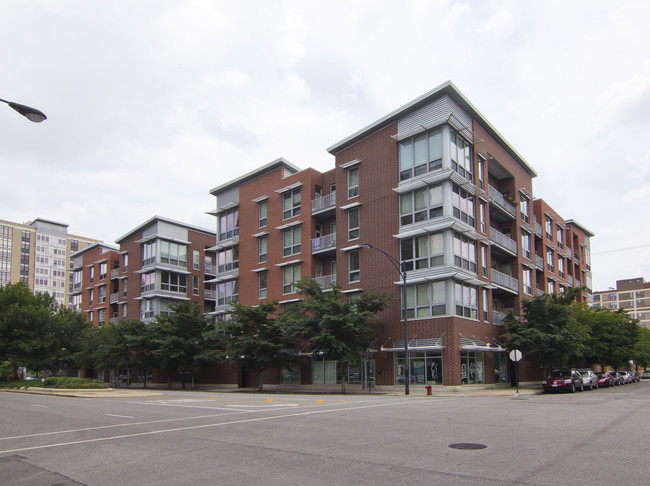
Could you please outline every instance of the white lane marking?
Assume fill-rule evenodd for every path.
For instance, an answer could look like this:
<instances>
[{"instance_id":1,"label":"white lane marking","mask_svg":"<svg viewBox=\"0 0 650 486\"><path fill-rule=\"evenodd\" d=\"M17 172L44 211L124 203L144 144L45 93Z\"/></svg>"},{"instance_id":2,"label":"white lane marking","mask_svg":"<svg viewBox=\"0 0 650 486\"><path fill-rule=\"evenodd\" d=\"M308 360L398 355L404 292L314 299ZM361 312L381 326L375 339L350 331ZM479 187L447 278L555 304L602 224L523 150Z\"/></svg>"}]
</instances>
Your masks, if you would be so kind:
<instances>
[{"instance_id":1,"label":"white lane marking","mask_svg":"<svg viewBox=\"0 0 650 486\"><path fill-rule=\"evenodd\" d=\"M41 405L32 404L31 406L33 407L46 408L47 408L47 406Z\"/></svg>"},{"instance_id":2,"label":"white lane marking","mask_svg":"<svg viewBox=\"0 0 650 486\"><path fill-rule=\"evenodd\" d=\"M327 410L317 410L265 417L260 417L213 424L192 426L163 430L129 434L102 438L90 439L52 444L5 450L0 450L0 454L21 452L33 450L46 449L58 447L83 444L136 437L189 430L240 424L294 417L338 412L345 411L353 411L365 409L417 403L422 400L407 400L409 401L386 403L388 404L377 404L358 407L351 407Z\"/></svg>"},{"instance_id":3,"label":"white lane marking","mask_svg":"<svg viewBox=\"0 0 650 486\"><path fill-rule=\"evenodd\" d=\"M105 415L113 417L124 418L132 419L135 417L131 416L122 415L112 414L106 413Z\"/></svg>"},{"instance_id":4,"label":"white lane marking","mask_svg":"<svg viewBox=\"0 0 650 486\"><path fill-rule=\"evenodd\" d=\"M214 418L224 416L244 414L249 414L253 411L236 411L228 410L228 413L213 414L193 417L187 417L149 421L136 422L132 422L121 424L115 424L109 425L57 431L39 433L5 437L0 437L0 441L5 440L18 439L54 435L70 433L84 432L96 430L109 429L120 427L130 427L138 425L145 425L197 419Z\"/></svg>"},{"instance_id":5,"label":"white lane marking","mask_svg":"<svg viewBox=\"0 0 650 486\"><path fill-rule=\"evenodd\" d=\"M296 407L300 405L296 403L297 404L275 404L253 405L243 404L235 405L237 404L227 405L229 407L236 407L244 409L251 408L256 408L289 407Z\"/></svg>"}]
</instances>

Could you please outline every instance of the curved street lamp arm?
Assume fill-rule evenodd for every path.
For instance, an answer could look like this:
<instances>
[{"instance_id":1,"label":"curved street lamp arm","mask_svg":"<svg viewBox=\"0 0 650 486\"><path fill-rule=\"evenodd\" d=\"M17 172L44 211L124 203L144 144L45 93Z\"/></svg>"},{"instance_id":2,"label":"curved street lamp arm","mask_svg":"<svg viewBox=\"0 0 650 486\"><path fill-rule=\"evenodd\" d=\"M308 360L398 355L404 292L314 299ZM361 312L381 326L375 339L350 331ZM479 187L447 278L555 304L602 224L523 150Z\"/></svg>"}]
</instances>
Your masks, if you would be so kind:
<instances>
[{"instance_id":1,"label":"curved street lamp arm","mask_svg":"<svg viewBox=\"0 0 650 486\"><path fill-rule=\"evenodd\" d=\"M39 123L47 119L46 115L38 109L17 103L11 102L0 98L0 102L6 103L8 105L13 109L31 121L37 123Z\"/></svg>"},{"instance_id":2,"label":"curved street lamp arm","mask_svg":"<svg viewBox=\"0 0 650 486\"><path fill-rule=\"evenodd\" d=\"M373 245L369 243L364 243L360 246L367 248L376 250L380 252L386 256L391 262L396 269L397 269L400 276L405 281L405 272L403 271L401 263L394 257L384 250Z\"/></svg>"}]
</instances>

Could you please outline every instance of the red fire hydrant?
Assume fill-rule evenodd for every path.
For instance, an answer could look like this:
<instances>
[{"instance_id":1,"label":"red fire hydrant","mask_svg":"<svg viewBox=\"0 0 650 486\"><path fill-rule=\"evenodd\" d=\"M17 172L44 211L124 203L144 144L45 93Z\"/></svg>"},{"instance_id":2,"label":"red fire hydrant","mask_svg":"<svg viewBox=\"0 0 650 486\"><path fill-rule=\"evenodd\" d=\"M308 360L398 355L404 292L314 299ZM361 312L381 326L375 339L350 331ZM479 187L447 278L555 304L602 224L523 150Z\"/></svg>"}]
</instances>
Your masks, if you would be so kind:
<instances>
[{"instance_id":1,"label":"red fire hydrant","mask_svg":"<svg viewBox=\"0 0 650 486\"><path fill-rule=\"evenodd\" d=\"M425 388L427 392L427 395L430 396L432 395L432 386L430 385L426 385Z\"/></svg>"}]
</instances>

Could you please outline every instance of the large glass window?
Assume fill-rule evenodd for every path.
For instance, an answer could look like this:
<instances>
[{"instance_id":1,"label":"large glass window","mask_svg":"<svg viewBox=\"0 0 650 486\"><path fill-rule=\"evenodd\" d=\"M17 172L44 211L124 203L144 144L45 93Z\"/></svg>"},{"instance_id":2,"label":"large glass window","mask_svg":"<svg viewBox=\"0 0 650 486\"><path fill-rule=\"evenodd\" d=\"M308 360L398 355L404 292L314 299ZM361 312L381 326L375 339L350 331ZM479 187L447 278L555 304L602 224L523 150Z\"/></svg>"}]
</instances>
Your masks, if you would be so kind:
<instances>
[{"instance_id":1,"label":"large glass window","mask_svg":"<svg viewBox=\"0 0 650 486\"><path fill-rule=\"evenodd\" d=\"M312 362L312 384L337 384L337 361L328 361L313 359Z\"/></svg>"},{"instance_id":2,"label":"large glass window","mask_svg":"<svg viewBox=\"0 0 650 486\"><path fill-rule=\"evenodd\" d=\"M155 289L155 275L154 271L149 273L141 274L141 280L140 289L141 293L152 291Z\"/></svg>"},{"instance_id":3,"label":"large glass window","mask_svg":"<svg viewBox=\"0 0 650 486\"><path fill-rule=\"evenodd\" d=\"M157 245L155 241L151 242L145 243L142 246L142 266L148 265L155 262L156 258L156 251ZM92 280L92 274L91 276L91 282Z\"/></svg>"},{"instance_id":4,"label":"large glass window","mask_svg":"<svg viewBox=\"0 0 650 486\"><path fill-rule=\"evenodd\" d=\"M471 155L470 144L456 132L452 131L450 137L450 152L451 162L453 170L457 172L470 181L472 181L472 172L473 174Z\"/></svg>"},{"instance_id":5,"label":"large glass window","mask_svg":"<svg viewBox=\"0 0 650 486\"><path fill-rule=\"evenodd\" d=\"M301 214L301 194L300 187L291 191L285 192L283 195L283 219L287 219Z\"/></svg>"},{"instance_id":6,"label":"large glass window","mask_svg":"<svg viewBox=\"0 0 650 486\"><path fill-rule=\"evenodd\" d=\"M495 367L494 371L495 379L495 383L507 383L507 358L506 353L502 352L494 352L494 363Z\"/></svg>"},{"instance_id":7,"label":"large glass window","mask_svg":"<svg viewBox=\"0 0 650 486\"><path fill-rule=\"evenodd\" d=\"M187 293L187 279L186 275L163 271L161 274L161 290L180 293Z\"/></svg>"},{"instance_id":8,"label":"large glass window","mask_svg":"<svg viewBox=\"0 0 650 486\"><path fill-rule=\"evenodd\" d=\"M230 248L217 252L217 269L218 273L221 273L233 270L238 268L239 258L238 249L238 245Z\"/></svg>"},{"instance_id":9,"label":"large glass window","mask_svg":"<svg viewBox=\"0 0 650 486\"><path fill-rule=\"evenodd\" d=\"M474 198L470 193L459 187L454 185L452 196L453 216L472 226L475 224L475 215Z\"/></svg>"},{"instance_id":10,"label":"large glass window","mask_svg":"<svg viewBox=\"0 0 650 486\"><path fill-rule=\"evenodd\" d=\"M400 180L404 180L442 168L442 132L441 128L437 128L425 133L403 140L399 144L400 172Z\"/></svg>"},{"instance_id":11,"label":"large glass window","mask_svg":"<svg viewBox=\"0 0 650 486\"><path fill-rule=\"evenodd\" d=\"M475 241L457 233L454 233L453 242L454 240L454 263L456 266L461 267L472 272L476 272L477 267L476 264L476 245Z\"/></svg>"},{"instance_id":12,"label":"large glass window","mask_svg":"<svg viewBox=\"0 0 650 486\"><path fill-rule=\"evenodd\" d=\"M348 169L347 173L348 185L348 198L352 198L359 195L359 166Z\"/></svg>"},{"instance_id":13,"label":"large glass window","mask_svg":"<svg viewBox=\"0 0 650 486\"><path fill-rule=\"evenodd\" d=\"M301 226L294 226L294 227L287 229L283 231L283 257L301 253Z\"/></svg>"},{"instance_id":14,"label":"large glass window","mask_svg":"<svg viewBox=\"0 0 650 486\"><path fill-rule=\"evenodd\" d=\"M301 278L301 268L300 263L296 265L291 265L283 267L283 294L296 293L295 285Z\"/></svg>"},{"instance_id":15,"label":"large glass window","mask_svg":"<svg viewBox=\"0 0 650 486\"><path fill-rule=\"evenodd\" d=\"M162 240L160 243L161 251L161 262L184 267L187 267L187 245Z\"/></svg>"},{"instance_id":16,"label":"large glass window","mask_svg":"<svg viewBox=\"0 0 650 486\"><path fill-rule=\"evenodd\" d=\"M444 238L442 233L435 233L428 235L424 235L412 238L402 240L400 245L401 249L401 260L406 271L426 268L440 266L444 264Z\"/></svg>"},{"instance_id":17,"label":"large glass window","mask_svg":"<svg viewBox=\"0 0 650 486\"><path fill-rule=\"evenodd\" d=\"M456 309L456 315L476 319L478 318L478 305L477 290L475 287L459 283L455 283L454 288L455 296L454 294Z\"/></svg>"},{"instance_id":18,"label":"large glass window","mask_svg":"<svg viewBox=\"0 0 650 486\"><path fill-rule=\"evenodd\" d=\"M424 351L409 351L409 362L410 368L409 373L411 384L442 385L443 381L442 352L439 350L428 350ZM405 381L405 361L403 352L397 352L395 362L395 384L399 385L403 385Z\"/></svg>"},{"instance_id":19,"label":"large glass window","mask_svg":"<svg viewBox=\"0 0 650 486\"><path fill-rule=\"evenodd\" d=\"M222 282L217 285L217 304L219 306L237 302L238 300L238 280L229 280L231 281Z\"/></svg>"},{"instance_id":20,"label":"large glass window","mask_svg":"<svg viewBox=\"0 0 650 486\"><path fill-rule=\"evenodd\" d=\"M433 186L406 193L400 195L400 223L402 226L439 217L443 215L442 198L442 185L438 185Z\"/></svg>"},{"instance_id":21,"label":"large glass window","mask_svg":"<svg viewBox=\"0 0 650 486\"><path fill-rule=\"evenodd\" d=\"M484 353L479 351L473 351L461 350L461 384L484 384Z\"/></svg>"},{"instance_id":22,"label":"large glass window","mask_svg":"<svg viewBox=\"0 0 650 486\"><path fill-rule=\"evenodd\" d=\"M219 219L219 240L223 240L237 236L239 233L239 208L233 208L220 214Z\"/></svg>"},{"instance_id":23,"label":"large glass window","mask_svg":"<svg viewBox=\"0 0 650 486\"><path fill-rule=\"evenodd\" d=\"M406 286L406 314L408 318L413 318L417 317L421 318L442 315L446 314L446 305L445 281L431 282Z\"/></svg>"}]
</instances>

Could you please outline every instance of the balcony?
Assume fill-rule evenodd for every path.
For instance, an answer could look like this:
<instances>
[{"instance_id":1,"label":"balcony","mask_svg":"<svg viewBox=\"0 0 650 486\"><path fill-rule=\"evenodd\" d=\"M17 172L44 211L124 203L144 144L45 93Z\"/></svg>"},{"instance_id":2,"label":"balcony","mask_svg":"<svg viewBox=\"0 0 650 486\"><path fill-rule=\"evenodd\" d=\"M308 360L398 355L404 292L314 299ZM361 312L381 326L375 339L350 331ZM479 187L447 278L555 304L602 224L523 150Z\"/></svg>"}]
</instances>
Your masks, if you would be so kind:
<instances>
[{"instance_id":1,"label":"balcony","mask_svg":"<svg viewBox=\"0 0 650 486\"><path fill-rule=\"evenodd\" d=\"M513 292L517 294L519 293L519 283L517 279L509 275L507 275L494 269L493 268L491 273L492 279L492 283Z\"/></svg>"},{"instance_id":2,"label":"balcony","mask_svg":"<svg viewBox=\"0 0 650 486\"><path fill-rule=\"evenodd\" d=\"M495 188L491 186L488 186L488 195L491 208L497 208L495 215L497 220L502 221L509 219L516 219L516 207L510 202Z\"/></svg>"},{"instance_id":3,"label":"balcony","mask_svg":"<svg viewBox=\"0 0 650 486\"><path fill-rule=\"evenodd\" d=\"M490 241L497 245L503 252L511 256L517 256L517 243L509 237L505 235L494 228L492 226L490 229Z\"/></svg>"},{"instance_id":4,"label":"balcony","mask_svg":"<svg viewBox=\"0 0 650 486\"><path fill-rule=\"evenodd\" d=\"M110 278L113 279L118 278L119 274L119 268L115 268L111 270L110 274Z\"/></svg>"},{"instance_id":5,"label":"balcony","mask_svg":"<svg viewBox=\"0 0 650 486\"><path fill-rule=\"evenodd\" d=\"M117 292L113 293L111 293L109 299L110 304L114 304L118 302L119 300L119 293Z\"/></svg>"},{"instance_id":6,"label":"balcony","mask_svg":"<svg viewBox=\"0 0 650 486\"><path fill-rule=\"evenodd\" d=\"M567 275L567 281L570 286L573 286L574 281L573 276L569 275Z\"/></svg>"},{"instance_id":7,"label":"balcony","mask_svg":"<svg viewBox=\"0 0 650 486\"><path fill-rule=\"evenodd\" d=\"M312 239L312 254L319 253L334 249L336 248L336 233L333 233L320 237Z\"/></svg>"},{"instance_id":8,"label":"balcony","mask_svg":"<svg viewBox=\"0 0 650 486\"><path fill-rule=\"evenodd\" d=\"M211 275L216 275L216 268L211 262L207 261L205 263L205 273Z\"/></svg>"},{"instance_id":9,"label":"balcony","mask_svg":"<svg viewBox=\"0 0 650 486\"><path fill-rule=\"evenodd\" d=\"M216 292L215 290L205 289L204 292L204 297L205 299L216 300Z\"/></svg>"},{"instance_id":10,"label":"balcony","mask_svg":"<svg viewBox=\"0 0 650 486\"><path fill-rule=\"evenodd\" d=\"M540 238L542 237L542 228L541 224L536 221L538 220L535 220L534 223L534 231L536 236Z\"/></svg>"},{"instance_id":11,"label":"balcony","mask_svg":"<svg viewBox=\"0 0 650 486\"><path fill-rule=\"evenodd\" d=\"M534 262L535 260L535 266L537 270L543 271L544 269L544 261L542 257L536 254L535 257Z\"/></svg>"},{"instance_id":12,"label":"balcony","mask_svg":"<svg viewBox=\"0 0 650 486\"><path fill-rule=\"evenodd\" d=\"M319 197L311 201L311 212L312 216L329 217L333 215L335 210L336 204L336 193L335 191L327 195Z\"/></svg>"},{"instance_id":13,"label":"balcony","mask_svg":"<svg viewBox=\"0 0 650 486\"><path fill-rule=\"evenodd\" d=\"M319 277L315 277L314 280L321 288L325 290L330 289L332 285L336 285L336 274L330 274L332 275L328 275Z\"/></svg>"}]
</instances>

